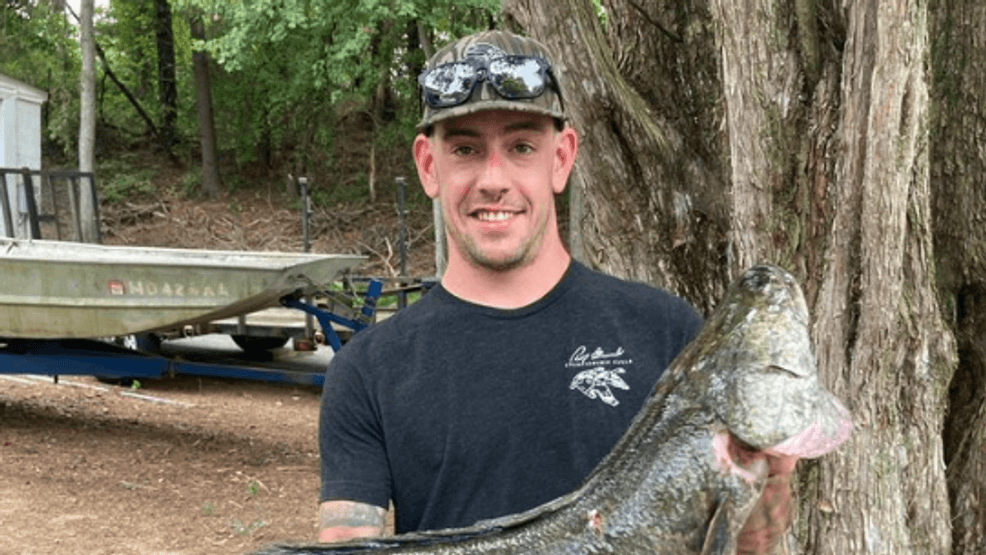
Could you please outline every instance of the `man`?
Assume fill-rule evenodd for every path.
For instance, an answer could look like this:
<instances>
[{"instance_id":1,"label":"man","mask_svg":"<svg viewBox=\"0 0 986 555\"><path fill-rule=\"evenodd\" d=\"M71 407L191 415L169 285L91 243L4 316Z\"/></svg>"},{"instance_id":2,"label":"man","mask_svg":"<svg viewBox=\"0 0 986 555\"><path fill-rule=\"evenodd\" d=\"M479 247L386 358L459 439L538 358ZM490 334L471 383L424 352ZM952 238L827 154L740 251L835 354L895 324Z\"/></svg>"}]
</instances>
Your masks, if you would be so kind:
<instances>
[{"instance_id":1,"label":"man","mask_svg":"<svg viewBox=\"0 0 986 555\"><path fill-rule=\"evenodd\" d=\"M578 152L578 135L566 122L560 73L544 46L531 39L494 31L465 37L435 54L419 79L424 108L413 152L421 183L429 196L440 199L449 239L449 264L440 284L411 307L355 336L334 358L326 375L320 425L322 465L320 541L335 541L382 534L388 502L394 503L397 532L467 526L478 520L524 511L574 490L624 433L662 372L702 325L700 317L686 302L657 289L604 276L570 259L558 230L553 197L563 191ZM777 476L745 529L743 545L753 551L767 549L791 520L789 481L795 460L770 461Z\"/></svg>"}]
</instances>

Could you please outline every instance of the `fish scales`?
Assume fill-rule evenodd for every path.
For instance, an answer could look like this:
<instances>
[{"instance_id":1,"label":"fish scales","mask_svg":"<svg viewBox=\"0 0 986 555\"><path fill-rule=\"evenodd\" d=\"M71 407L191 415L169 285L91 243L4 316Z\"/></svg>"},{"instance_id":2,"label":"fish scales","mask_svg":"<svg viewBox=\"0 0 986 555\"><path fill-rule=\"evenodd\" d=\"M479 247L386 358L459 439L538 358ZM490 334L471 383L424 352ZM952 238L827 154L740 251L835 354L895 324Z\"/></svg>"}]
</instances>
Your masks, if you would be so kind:
<instances>
[{"instance_id":1,"label":"fish scales","mask_svg":"<svg viewBox=\"0 0 986 555\"><path fill-rule=\"evenodd\" d=\"M576 491L526 512L480 522L465 528L420 532L335 544L283 544L269 546L253 555L406 554L436 555L485 554L543 554L550 555L610 553L631 554L730 554L736 551L737 535L764 488L767 468L762 458L744 466L736 449L812 458L830 451L847 439L852 427L848 410L820 385L809 335L809 314L801 289L791 275L774 265L760 265L747 270L732 286L700 332L667 369L623 437Z\"/></svg>"}]
</instances>

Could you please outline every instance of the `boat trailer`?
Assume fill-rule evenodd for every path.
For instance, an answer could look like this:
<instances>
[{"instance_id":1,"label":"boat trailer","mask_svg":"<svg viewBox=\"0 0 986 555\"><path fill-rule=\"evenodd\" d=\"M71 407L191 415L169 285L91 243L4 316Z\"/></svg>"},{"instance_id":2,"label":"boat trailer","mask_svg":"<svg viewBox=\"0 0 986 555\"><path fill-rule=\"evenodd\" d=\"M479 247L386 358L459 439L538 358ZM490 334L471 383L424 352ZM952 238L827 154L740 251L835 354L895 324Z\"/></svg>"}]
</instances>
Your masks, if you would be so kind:
<instances>
[{"instance_id":1,"label":"boat trailer","mask_svg":"<svg viewBox=\"0 0 986 555\"><path fill-rule=\"evenodd\" d=\"M0 339L0 374L36 374L54 376L91 375L105 381L157 379L180 374L289 383L322 387L326 365L331 357L327 348L307 347L301 350L284 348L268 351L244 350L228 342L227 348L215 346L227 336L205 335L166 341L148 341L141 337L128 348L115 342L92 339ZM343 338L366 328L373 320L383 281L370 280L359 314L354 318L332 312L305 302L300 292L282 297L281 304L312 315L319 323L326 344L334 352L343 346Z\"/></svg>"},{"instance_id":2,"label":"boat trailer","mask_svg":"<svg viewBox=\"0 0 986 555\"><path fill-rule=\"evenodd\" d=\"M101 339L46 339L26 337L0 337L0 374L37 374L57 377L61 375L91 375L106 381L160 378L180 374L257 380L321 386L328 361L348 337L371 325L377 317L377 304L381 295L397 295L399 309L406 306L408 292L426 292L436 281L391 277L399 285L388 292L383 289L385 279L343 275L347 292L300 289L279 298L280 306L294 317L291 323L246 320L265 311L242 313L231 319L181 324L170 330ZM84 194L79 184L87 179L92 183L95 176L79 172L46 172L18 171L0 168L4 228L0 235L13 236L9 223L15 220L6 192L8 173L21 178L27 199L27 220L30 224L29 237L39 239L49 233L59 240L81 241L80 197ZM304 204L305 251L309 251L307 179L297 178ZM41 179L41 203L34 203L33 180ZM364 293L357 293L354 281L367 281ZM59 212L56 207L63 196L68 207ZM68 193L56 194L62 182ZM297 311L305 313L303 328L297 324L302 318ZM401 274L406 273L406 263L402 261ZM294 343L290 347L280 348L290 340ZM406 234L402 223L402 245ZM319 343L332 348L320 348Z\"/></svg>"}]
</instances>

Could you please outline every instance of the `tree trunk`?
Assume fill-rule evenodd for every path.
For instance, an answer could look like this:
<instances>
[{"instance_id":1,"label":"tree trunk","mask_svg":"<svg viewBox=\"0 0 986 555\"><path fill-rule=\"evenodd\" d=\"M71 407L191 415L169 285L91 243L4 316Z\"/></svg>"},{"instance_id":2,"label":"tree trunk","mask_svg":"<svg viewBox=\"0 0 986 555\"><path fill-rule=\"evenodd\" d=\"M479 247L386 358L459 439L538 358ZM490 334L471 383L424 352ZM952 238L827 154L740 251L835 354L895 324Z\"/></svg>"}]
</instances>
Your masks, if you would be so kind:
<instances>
[{"instance_id":1,"label":"tree trunk","mask_svg":"<svg viewBox=\"0 0 986 555\"><path fill-rule=\"evenodd\" d=\"M827 514L811 509L810 551L825 553L948 553L950 549L950 514L945 483L941 430L947 402L944 393L954 370L954 342L941 320L934 288L928 149L929 102L925 64L928 48L927 7L916 0L895 3L867 0L848 9L840 81L841 103L835 139L840 148L831 185L832 213L819 296L815 305L815 334L819 364L836 393L849 401L858 426L848 447L819 462L816 499L833 503L836 512Z\"/></svg>"},{"instance_id":2,"label":"tree trunk","mask_svg":"<svg viewBox=\"0 0 986 555\"><path fill-rule=\"evenodd\" d=\"M606 3L607 32L602 31L589 0L554 2L504 0L507 22L546 42L565 61L566 105L583 140L574 185L583 187L583 216L572 224L580 227L588 261L604 271L668 287L706 312L718 300L729 277L757 261L770 260L789 268L801 278L814 316L813 334L822 381L853 411L856 428L850 441L834 454L800 464L797 550L807 553L942 554L950 551L950 512L945 482L942 436L947 387L955 366L953 338L944 326L936 298L929 170L928 7L917 0L848 2L752 0L613 0Z\"/></svg>"},{"instance_id":3,"label":"tree trunk","mask_svg":"<svg viewBox=\"0 0 986 555\"><path fill-rule=\"evenodd\" d=\"M574 255L614 275L654 283L689 297L701 310L708 310L722 295L728 280L728 206L721 192L724 186L718 158L696 155L694 142L663 114L622 74L621 67L633 67L637 61L621 58L603 34L590 0L569 0L562 2L539 2L535 0L505 0L504 7L507 22L542 40L555 51L566 71L564 78L565 103L573 125L580 133L580 152L573 184L583 196L582 217L570 223L581 230L583 252Z\"/></svg>"},{"instance_id":4,"label":"tree trunk","mask_svg":"<svg viewBox=\"0 0 986 555\"><path fill-rule=\"evenodd\" d=\"M956 332L959 363L950 391L950 406L944 430L945 456L952 513L953 554L976 555L986 552L986 425L986 227L982 224L986 209L986 54L982 47L986 29L986 5L980 0L935 0L929 6L931 35L932 98L937 109L931 119L933 204L938 284L943 301L945 318Z\"/></svg>"},{"instance_id":5,"label":"tree trunk","mask_svg":"<svg viewBox=\"0 0 986 555\"><path fill-rule=\"evenodd\" d=\"M209 60L206 52L201 50L193 52L193 61L196 80L198 122L200 131L200 139L202 155L202 168L203 190L210 198L216 198L219 194L220 179L218 169L216 138L211 98L211 86L209 78ZM200 17L194 17L191 23L191 33L193 38L205 40L204 26Z\"/></svg>"},{"instance_id":6,"label":"tree trunk","mask_svg":"<svg viewBox=\"0 0 986 555\"><path fill-rule=\"evenodd\" d=\"M94 159L96 115L95 68L95 41L93 21L94 9L94 0L82 0L80 6L80 37L81 57L80 94L80 124L78 148L79 172L94 172ZM89 186L80 195L80 220L82 224L82 235L80 239L84 242L98 242L99 232L95 216L96 208L93 204L92 188L94 184L92 180L82 180L83 187Z\"/></svg>"},{"instance_id":7,"label":"tree trunk","mask_svg":"<svg viewBox=\"0 0 986 555\"><path fill-rule=\"evenodd\" d=\"M175 142L175 128L177 120L177 86L175 52L171 10L168 0L155 0L157 29L156 38L159 72L158 76L160 99L162 110L161 133L160 139L164 143L161 147L170 152L170 148Z\"/></svg>"}]
</instances>

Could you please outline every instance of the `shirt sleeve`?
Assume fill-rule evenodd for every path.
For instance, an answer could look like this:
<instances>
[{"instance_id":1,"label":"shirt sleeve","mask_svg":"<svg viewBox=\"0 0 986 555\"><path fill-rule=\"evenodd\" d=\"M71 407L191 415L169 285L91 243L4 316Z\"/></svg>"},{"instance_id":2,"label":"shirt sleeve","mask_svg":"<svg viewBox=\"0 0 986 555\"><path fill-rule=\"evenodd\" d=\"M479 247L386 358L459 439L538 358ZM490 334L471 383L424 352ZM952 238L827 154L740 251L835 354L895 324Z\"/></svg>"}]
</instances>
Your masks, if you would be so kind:
<instances>
[{"instance_id":1,"label":"shirt sleeve","mask_svg":"<svg viewBox=\"0 0 986 555\"><path fill-rule=\"evenodd\" d=\"M321 461L321 484L320 501L345 500L387 507L391 496L391 476L377 411L374 408L374 401L358 364L360 358L350 344L336 353L327 370L323 388L319 427L319 438Z\"/></svg>"},{"instance_id":2,"label":"shirt sleeve","mask_svg":"<svg viewBox=\"0 0 986 555\"><path fill-rule=\"evenodd\" d=\"M701 330L704 324L704 319L696 309L682 299L677 299L681 307L680 311L682 315L679 328L682 333L682 340L680 344L679 352L692 340L696 337Z\"/></svg>"}]
</instances>

